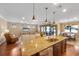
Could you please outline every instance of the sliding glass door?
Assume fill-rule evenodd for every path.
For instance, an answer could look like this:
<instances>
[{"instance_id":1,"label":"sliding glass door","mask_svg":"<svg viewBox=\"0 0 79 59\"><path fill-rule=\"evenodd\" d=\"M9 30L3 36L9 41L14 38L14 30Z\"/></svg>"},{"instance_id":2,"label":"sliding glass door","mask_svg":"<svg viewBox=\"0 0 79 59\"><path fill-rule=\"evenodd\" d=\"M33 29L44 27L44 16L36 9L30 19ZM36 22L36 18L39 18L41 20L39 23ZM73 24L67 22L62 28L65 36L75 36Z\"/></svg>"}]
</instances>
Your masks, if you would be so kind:
<instances>
[{"instance_id":1,"label":"sliding glass door","mask_svg":"<svg viewBox=\"0 0 79 59\"><path fill-rule=\"evenodd\" d=\"M44 35L48 36L53 35L57 35L57 25L43 25L41 26L40 27L40 33L41 31Z\"/></svg>"}]
</instances>

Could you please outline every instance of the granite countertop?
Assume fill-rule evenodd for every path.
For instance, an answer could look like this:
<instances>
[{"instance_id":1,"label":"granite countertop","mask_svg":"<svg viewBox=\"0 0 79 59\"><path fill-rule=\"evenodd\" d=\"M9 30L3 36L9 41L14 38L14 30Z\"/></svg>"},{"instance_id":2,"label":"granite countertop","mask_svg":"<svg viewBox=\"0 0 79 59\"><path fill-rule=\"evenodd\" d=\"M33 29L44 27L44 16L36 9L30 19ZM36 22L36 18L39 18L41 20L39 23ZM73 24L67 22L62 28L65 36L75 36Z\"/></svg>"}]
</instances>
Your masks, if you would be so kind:
<instances>
[{"instance_id":1,"label":"granite countertop","mask_svg":"<svg viewBox=\"0 0 79 59\"><path fill-rule=\"evenodd\" d=\"M21 42L21 48L23 57L24 56L30 56L45 49L48 48L53 45L65 39L63 38L65 37L60 36L56 36L56 39L58 40L54 41L49 41L47 40L43 37L38 37L34 39L30 40L27 40L27 38L23 38Z\"/></svg>"}]
</instances>

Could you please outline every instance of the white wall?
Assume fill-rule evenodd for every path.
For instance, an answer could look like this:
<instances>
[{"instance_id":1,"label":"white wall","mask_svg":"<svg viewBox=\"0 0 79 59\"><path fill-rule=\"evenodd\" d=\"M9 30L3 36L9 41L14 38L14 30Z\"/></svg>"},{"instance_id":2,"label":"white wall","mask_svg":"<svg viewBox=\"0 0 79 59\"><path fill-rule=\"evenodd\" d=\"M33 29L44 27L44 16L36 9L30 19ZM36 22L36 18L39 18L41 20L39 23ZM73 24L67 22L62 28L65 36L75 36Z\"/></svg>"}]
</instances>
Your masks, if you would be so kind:
<instances>
[{"instance_id":1,"label":"white wall","mask_svg":"<svg viewBox=\"0 0 79 59\"><path fill-rule=\"evenodd\" d=\"M30 28L29 31L30 33L34 33L38 32L38 28L37 25L31 24L21 23L9 22L7 23L8 27L6 28L8 28L10 33L17 35L15 36L20 36L21 35L23 31L22 30L23 27L29 27Z\"/></svg>"},{"instance_id":2,"label":"white wall","mask_svg":"<svg viewBox=\"0 0 79 59\"><path fill-rule=\"evenodd\" d=\"M8 31L7 30L7 23L4 19L0 18L0 35L4 32Z\"/></svg>"},{"instance_id":3,"label":"white wall","mask_svg":"<svg viewBox=\"0 0 79 59\"><path fill-rule=\"evenodd\" d=\"M20 36L21 30L21 25L19 23L9 22L7 23L8 27L7 27L10 33L17 35L15 36Z\"/></svg>"}]
</instances>

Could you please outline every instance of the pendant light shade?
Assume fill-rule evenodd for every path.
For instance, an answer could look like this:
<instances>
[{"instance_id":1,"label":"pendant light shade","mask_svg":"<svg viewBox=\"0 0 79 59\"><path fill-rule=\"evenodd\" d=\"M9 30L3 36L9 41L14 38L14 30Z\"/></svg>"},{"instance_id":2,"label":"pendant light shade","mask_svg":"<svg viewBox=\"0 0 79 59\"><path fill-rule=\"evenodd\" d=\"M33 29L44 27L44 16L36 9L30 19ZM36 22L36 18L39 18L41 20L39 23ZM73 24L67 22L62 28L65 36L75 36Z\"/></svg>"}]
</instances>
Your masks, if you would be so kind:
<instances>
[{"instance_id":1,"label":"pendant light shade","mask_svg":"<svg viewBox=\"0 0 79 59\"><path fill-rule=\"evenodd\" d=\"M55 24L55 17L56 11L53 11L53 21L54 19L53 24Z\"/></svg>"},{"instance_id":2,"label":"pendant light shade","mask_svg":"<svg viewBox=\"0 0 79 59\"><path fill-rule=\"evenodd\" d=\"M33 14L32 20L35 20L35 16Z\"/></svg>"},{"instance_id":3,"label":"pendant light shade","mask_svg":"<svg viewBox=\"0 0 79 59\"><path fill-rule=\"evenodd\" d=\"M54 10L53 14L54 16L56 12Z\"/></svg>"},{"instance_id":4,"label":"pendant light shade","mask_svg":"<svg viewBox=\"0 0 79 59\"><path fill-rule=\"evenodd\" d=\"M53 21L53 24L55 24L55 21Z\"/></svg>"},{"instance_id":5,"label":"pendant light shade","mask_svg":"<svg viewBox=\"0 0 79 59\"><path fill-rule=\"evenodd\" d=\"M46 18L45 22L48 22Z\"/></svg>"},{"instance_id":6,"label":"pendant light shade","mask_svg":"<svg viewBox=\"0 0 79 59\"><path fill-rule=\"evenodd\" d=\"M34 12L35 14L35 6L33 2L33 15L32 20L36 20L35 16Z\"/></svg>"},{"instance_id":7,"label":"pendant light shade","mask_svg":"<svg viewBox=\"0 0 79 59\"><path fill-rule=\"evenodd\" d=\"M45 22L49 22L47 20L47 9L49 8L45 8L46 12L46 18Z\"/></svg>"},{"instance_id":8,"label":"pendant light shade","mask_svg":"<svg viewBox=\"0 0 79 59\"><path fill-rule=\"evenodd\" d=\"M53 11L53 20L55 20L55 17L56 11Z\"/></svg>"},{"instance_id":9,"label":"pendant light shade","mask_svg":"<svg viewBox=\"0 0 79 59\"><path fill-rule=\"evenodd\" d=\"M59 8L62 8L62 5L58 5L57 7L56 5L56 9L57 10L53 11L53 24L56 24L56 20L55 22L56 18L56 13L57 13Z\"/></svg>"}]
</instances>

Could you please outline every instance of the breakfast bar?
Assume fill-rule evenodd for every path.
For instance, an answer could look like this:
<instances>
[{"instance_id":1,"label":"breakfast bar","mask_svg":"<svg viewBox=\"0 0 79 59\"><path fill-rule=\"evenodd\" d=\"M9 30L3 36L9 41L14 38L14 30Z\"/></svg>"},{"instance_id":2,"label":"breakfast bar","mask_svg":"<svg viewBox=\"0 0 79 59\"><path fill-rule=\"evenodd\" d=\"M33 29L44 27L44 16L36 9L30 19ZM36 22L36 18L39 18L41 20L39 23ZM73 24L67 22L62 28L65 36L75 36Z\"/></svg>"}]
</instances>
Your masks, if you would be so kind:
<instances>
[{"instance_id":1,"label":"breakfast bar","mask_svg":"<svg viewBox=\"0 0 79 59\"><path fill-rule=\"evenodd\" d=\"M21 37L22 42L21 40L21 46L22 56L59 56L63 55L66 51L66 41L65 37L61 36L60 35L55 37L56 38L51 38L55 40L47 39L44 37L36 37L34 38L30 37L33 39L28 39L27 40L26 35L25 35Z\"/></svg>"}]
</instances>

